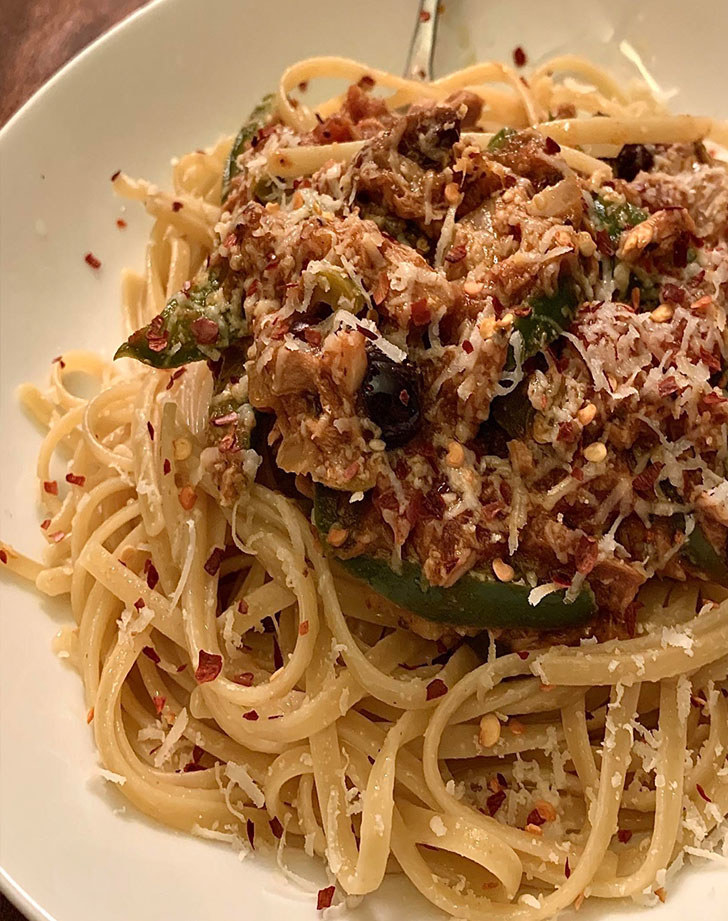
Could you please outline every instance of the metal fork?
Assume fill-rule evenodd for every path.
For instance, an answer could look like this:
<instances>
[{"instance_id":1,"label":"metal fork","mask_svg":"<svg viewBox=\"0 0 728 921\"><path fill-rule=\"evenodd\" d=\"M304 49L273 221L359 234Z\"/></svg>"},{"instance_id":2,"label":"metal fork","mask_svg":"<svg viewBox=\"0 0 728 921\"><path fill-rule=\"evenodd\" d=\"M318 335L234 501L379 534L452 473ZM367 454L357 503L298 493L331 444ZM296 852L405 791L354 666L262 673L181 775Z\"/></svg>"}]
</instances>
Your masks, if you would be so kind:
<instances>
[{"instance_id":1,"label":"metal fork","mask_svg":"<svg viewBox=\"0 0 728 921\"><path fill-rule=\"evenodd\" d=\"M404 74L405 78L427 81L431 81L433 76L432 69L432 63L439 11L439 0L421 0L419 8L416 26L414 31Z\"/></svg>"}]
</instances>

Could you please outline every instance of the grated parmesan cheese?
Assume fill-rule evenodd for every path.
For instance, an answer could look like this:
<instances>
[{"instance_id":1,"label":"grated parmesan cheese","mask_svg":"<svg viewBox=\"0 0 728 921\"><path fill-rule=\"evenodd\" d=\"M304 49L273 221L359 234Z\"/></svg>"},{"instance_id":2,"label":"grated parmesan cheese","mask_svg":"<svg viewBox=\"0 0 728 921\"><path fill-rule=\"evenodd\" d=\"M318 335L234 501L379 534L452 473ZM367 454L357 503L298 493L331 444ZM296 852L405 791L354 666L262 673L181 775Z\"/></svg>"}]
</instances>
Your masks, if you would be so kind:
<instances>
[{"instance_id":1,"label":"grated parmesan cheese","mask_svg":"<svg viewBox=\"0 0 728 921\"><path fill-rule=\"evenodd\" d=\"M188 716L186 708L183 707L180 711L161 745L155 754L153 760L155 767L159 768L167 761L171 758L177 744L182 738L188 723Z\"/></svg>"},{"instance_id":2,"label":"grated parmesan cheese","mask_svg":"<svg viewBox=\"0 0 728 921\"><path fill-rule=\"evenodd\" d=\"M262 808L265 803L265 797L263 792L251 776L244 765L230 761L228 761L225 768L225 773L229 779L235 783L250 799L255 806Z\"/></svg>"}]
</instances>

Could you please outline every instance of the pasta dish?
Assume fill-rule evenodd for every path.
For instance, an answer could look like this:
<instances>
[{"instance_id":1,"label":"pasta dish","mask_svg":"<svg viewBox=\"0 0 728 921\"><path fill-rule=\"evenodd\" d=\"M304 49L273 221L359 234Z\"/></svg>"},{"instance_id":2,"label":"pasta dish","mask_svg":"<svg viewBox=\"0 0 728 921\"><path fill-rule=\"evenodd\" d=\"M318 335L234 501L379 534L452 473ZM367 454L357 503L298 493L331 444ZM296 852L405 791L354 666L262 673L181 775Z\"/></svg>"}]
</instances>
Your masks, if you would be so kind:
<instances>
[{"instance_id":1,"label":"pasta dish","mask_svg":"<svg viewBox=\"0 0 728 921\"><path fill-rule=\"evenodd\" d=\"M313 58L291 66L234 137L174 161L171 192L117 172L113 191L142 204L154 219L143 273L123 276L124 339L113 361L74 350L54 359L48 389L24 385L21 400L46 430L37 462L46 556L42 565L2 543L0 562L47 594L69 596L75 622L56 641L82 675L88 714L106 779L144 813L175 829L231 843L241 854L268 849L322 910L376 892L387 874L401 873L436 907L456 918L537 921L589 899L666 900L671 876L689 856L723 860L728 850L728 172L720 157L727 130L710 118L671 115L643 86L625 88L584 59L562 56L525 75L500 63L481 63L430 83L409 80L342 58ZM329 884L312 883L288 866L292 847L320 860ZM318 78L339 80L343 92L314 105ZM90 398L76 392L79 375L96 383Z\"/></svg>"}]
</instances>

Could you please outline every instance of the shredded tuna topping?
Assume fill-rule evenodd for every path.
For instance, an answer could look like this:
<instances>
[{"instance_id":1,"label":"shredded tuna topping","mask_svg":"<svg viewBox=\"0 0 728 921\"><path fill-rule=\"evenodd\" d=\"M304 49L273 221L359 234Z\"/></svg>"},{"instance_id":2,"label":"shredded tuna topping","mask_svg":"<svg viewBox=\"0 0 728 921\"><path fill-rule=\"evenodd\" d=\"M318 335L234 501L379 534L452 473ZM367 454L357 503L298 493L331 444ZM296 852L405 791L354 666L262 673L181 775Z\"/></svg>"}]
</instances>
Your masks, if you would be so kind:
<instances>
[{"instance_id":1,"label":"shredded tuna topping","mask_svg":"<svg viewBox=\"0 0 728 921\"><path fill-rule=\"evenodd\" d=\"M341 559L371 558L386 561L394 572L416 563L427 585L451 588L467 575L529 587L531 604L560 590L568 604L585 588L594 594L604 630L616 636L633 632L636 591L652 575L712 577L711 567L726 565L728 522L728 417L726 320L728 173L701 145L625 146L613 162L614 179L586 177L569 168L557 143L533 130L501 130L486 147L470 143L465 130L479 118L481 102L470 93L392 113L363 85L351 87L340 110L303 136L274 120L260 129L240 156L218 230L220 240L207 270L240 295L241 377L226 378L211 427L211 465L225 503L233 505L265 454L260 476L310 499L324 495L335 512L323 531L330 550ZM274 152L351 141L364 142L349 164L327 159L306 178L282 179L269 167ZM244 388L245 411L229 404L230 387Z\"/></svg>"}]
</instances>

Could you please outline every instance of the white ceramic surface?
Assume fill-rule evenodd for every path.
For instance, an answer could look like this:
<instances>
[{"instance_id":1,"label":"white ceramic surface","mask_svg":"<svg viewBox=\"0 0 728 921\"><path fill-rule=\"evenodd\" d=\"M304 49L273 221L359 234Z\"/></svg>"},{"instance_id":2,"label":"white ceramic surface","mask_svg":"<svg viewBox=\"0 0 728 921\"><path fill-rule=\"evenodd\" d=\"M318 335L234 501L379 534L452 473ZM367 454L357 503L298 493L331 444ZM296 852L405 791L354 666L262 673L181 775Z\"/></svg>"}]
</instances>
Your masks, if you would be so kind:
<instances>
[{"instance_id":1,"label":"white ceramic surface","mask_svg":"<svg viewBox=\"0 0 728 921\"><path fill-rule=\"evenodd\" d=\"M243 115L290 61L315 53L345 54L396 70L402 68L417 4L412 0L160 0L112 31L52 80L0 133L0 431L4 448L0 456L0 534L24 550L40 552L32 473L39 434L16 406L14 390L23 379L44 379L50 358L68 348L93 346L108 353L119 337L118 276L123 264L140 264L148 221L137 209L123 211L129 227L121 233L114 223L124 209L111 193L109 177L117 168L164 183L171 157L234 131ZM227 847L159 829L126 805L116 789L100 781L77 676L51 653L51 637L68 615L61 603L41 600L18 583L1 582L0 593L0 884L31 918L61 921L194 921L288 917L293 921L316 918L315 897L286 884L263 856L240 863ZM728 116L722 88L725 76L724 38L728 16L723 0L704 0L699 9L676 0L545 2L541 0L447 0L436 63L438 73L489 56L508 57L516 44L524 45L532 61L556 51L583 51L627 75L631 72L619 43L629 41L665 88L681 87L673 107ZM728 868L714 865L687 871L671 888L668 903L651 916L664 921L700 917L702 921L723 921L728 914ZM380 894L349 914L360 921L437 917L411 890L389 880ZM579 918L644 918L636 907L585 907ZM92 249L104 264L94 273L82 259Z\"/></svg>"}]
</instances>

